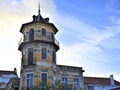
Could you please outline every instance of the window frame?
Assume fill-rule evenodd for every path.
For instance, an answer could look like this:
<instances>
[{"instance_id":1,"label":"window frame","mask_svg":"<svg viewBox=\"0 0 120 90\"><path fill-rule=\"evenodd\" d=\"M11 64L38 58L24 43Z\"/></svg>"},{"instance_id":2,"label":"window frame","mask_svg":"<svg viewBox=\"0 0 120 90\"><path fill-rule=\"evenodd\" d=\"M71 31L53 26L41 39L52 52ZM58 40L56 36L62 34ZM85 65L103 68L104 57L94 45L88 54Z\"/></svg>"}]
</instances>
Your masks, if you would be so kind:
<instances>
[{"instance_id":1,"label":"window frame","mask_svg":"<svg viewBox=\"0 0 120 90\"><path fill-rule=\"evenodd\" d=\"M27 61L27 66L28 65L33 65L34 63L34 47L28 47L27 50L28 48L27 52L28 50L27 55L28 57L26 58L29 60L28 56L29 57L29 49L32 49L33 59L32 60L32 64L29 64L28 62L30 61Z\"/></svg>"},{"instance_id":2,"label":"window frame","mask_svg":"<svg viewBox=\"0 0 120 90\"><path fill-rule=\"evenodd\" d=\"M68 77L64 76L63 75L61 79L63 80L61 80L63 90L67 90L68 84ZM64 78L64 81L63 79ZM66 79L66 80L65 81L65 79ZM66 83L66 81L67 81L67 82Z\"/></svg>"},{"instance_id":3,"label":"window frame","mask_svg":"<svg viewBox=\"0 0 120 90\"><path fill-rule=\"evenodd\" d=\"M56 62L56 51L52 50L52 60L55 64Z\"/></svg>"},{"instance_id":4,"label":"window frame","mask_svg":"<svg viewBox=\"0 0 120 90\"><path fill-rule=\"evenodd\" d=\"M26 86L27 90L29 90L30 87L34 86L34 72L26 72ZM28 73L29 74L32 74L33 75L32 80L33 81L31 86L30 84L32 83L30 83L31 79L31 77L27 78ZM28 84L27 80L28 81L29 78L29 86Z\"/></svg>"},{"instance_id":5,"label":"window frame","mask_svg":"<svg viewBox=\"0 0 120 90\"><path fill-rule=\"evenodd\" d=\"M47 60L48 58L47 52L47 48L46 47L42 47L41 50L41 59L43 60ZM43 58L43 53L44 55L43 49L45 49L45 52L46 56L45 57L47 58Z\"/></svg>"},{"instance_id":6,"label":"window frame","mask_svg":"<svg viewBox=\"0 0 120 90\"><path fill-rule=\"evenodd\" d=\"M88 90L94 90L94 86L92 85L89 86L88 84ZM91 88L93 89L90 89Z\"/></svg>"},{"instance_id":7,"label":"window frame","mask_svg":"<svg viewBox=\"0 0 120 90\"><path fill-rule=\"evenodd\" d=\"M28 36L29 36L29 41L33 41L35 38L35 29L34 28L30 28L28 32L29 34ZM31 35L33 36L31 40ZM32 34L30 34L31 33L32 31Z\"/></svg>"},{"instance_id":8,"label":"window frame","mask_svg":"<svg viewBox=\"0 0 120 90\"><path fill-rule=\"evenodd\" d=\"M46 36L47 35L47 31L46 28L42 27L41 30L41 34L42 36Z\"/></svg>"},{"instance_id":9,"label":"window frame","mask_svg":"<svg viewBox=\"0 0 120 90\"><path fill-rule=\"evenodd\" d=\"M75 90L79 90L80 88L80 81L78 77L74 77L73 79L74 87ZM77 80L77 81L76 82L76 80ZM76 85L76 84L77 84L78 85ZM76 87L77 86L77 89Z\"/></svg>"},{"instance_id":10,"label":"window frame","mask_svg":"<svg viewBox=\"0 0 120 90\"><path fill-rule=\"evenodd\" d=\"M42 74L46 74L47 76L47 86L48 84L48 72L43 72L42 70L41 75L41 82L42 80Z\"/></svg>"}]
</instances>

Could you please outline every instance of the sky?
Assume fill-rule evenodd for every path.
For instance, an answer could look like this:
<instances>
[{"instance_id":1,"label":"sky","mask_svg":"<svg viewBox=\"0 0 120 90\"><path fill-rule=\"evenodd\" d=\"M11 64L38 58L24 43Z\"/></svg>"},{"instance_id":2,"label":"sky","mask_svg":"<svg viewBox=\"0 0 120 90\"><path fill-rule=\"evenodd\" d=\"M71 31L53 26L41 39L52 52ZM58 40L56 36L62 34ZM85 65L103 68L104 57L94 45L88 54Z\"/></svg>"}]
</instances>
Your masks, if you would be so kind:
<instances>
[{"instance_id":1,"label":"sky","mask_svg":"<svg viewBox=\"0 0 120 90\"><path fill-rule=\"evenodd\" d=\"M115 79L119 80L120 82L120 65L119 67L120 59L120 0L66 0L0 0L0 55L0 70L13 70L15 66L16 67L18 71L18 75L20 71L21 59L21 54L19 50L18 52L18 43L22 35L19 31L22 24L25 23L32 21L32 17L34 14L38 15L38 5L40 2L41 6L41 13L43 17L49 17L51 22L59 29L59 31L56 35L56 39L59 41L60 45L60 49L57 53L57 64L65 65L76 66L82 67L85 71L83 76L105 77L109 77L109 75L113 74Z\"/></svg>"}]
</instances>

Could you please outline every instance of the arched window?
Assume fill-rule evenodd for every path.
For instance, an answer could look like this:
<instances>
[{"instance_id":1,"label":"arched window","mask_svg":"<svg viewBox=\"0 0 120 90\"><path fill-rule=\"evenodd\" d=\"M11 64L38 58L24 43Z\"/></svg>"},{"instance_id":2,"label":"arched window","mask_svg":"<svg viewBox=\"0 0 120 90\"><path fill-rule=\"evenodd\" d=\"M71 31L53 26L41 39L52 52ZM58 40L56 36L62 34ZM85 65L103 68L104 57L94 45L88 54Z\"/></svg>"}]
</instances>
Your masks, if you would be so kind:
<instances>
[{"instance_id":1,"label":"arched window","mask_svg":"<svg viewBox=\"0 0 120 90\"><path fill-rule=\"evenodd\" d=\"M47 29L43 28L41 30L41 35L45 35L44 36L46 35L46 30Z\"/></svg>"},{"instance_id":2,"label":"arched window","mask_svg":"<svg viewBox=\"0 0 120 90\"><path fill-rule=\"evenodd\" d=\"M34 29L32 27L29 31L29 41L33 41L34 39Z\"/></svg>"}]
</instances>

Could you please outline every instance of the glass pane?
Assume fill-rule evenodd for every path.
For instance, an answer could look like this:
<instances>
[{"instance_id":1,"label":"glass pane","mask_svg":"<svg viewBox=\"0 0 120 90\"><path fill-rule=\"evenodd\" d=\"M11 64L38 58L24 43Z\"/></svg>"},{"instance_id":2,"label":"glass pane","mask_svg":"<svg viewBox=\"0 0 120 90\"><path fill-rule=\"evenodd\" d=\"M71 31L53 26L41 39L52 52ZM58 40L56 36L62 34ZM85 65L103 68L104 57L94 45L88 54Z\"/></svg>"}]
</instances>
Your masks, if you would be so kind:
<instances>
[{"instance_id":1,"label":"glass pane","mask_svg":"<svg viewBox=\"0 0 120 90\"><path fill-rule=\"evenodd\" d=\"M88 90L94 90L94 87L92 86L88 86Z\"/></svg>"},{"instance_id":2,"label":"glass pane","mask_svg":"<svg viewBox=\"0 0 120 90\"><path fill-rule=\"evenodd\" d=\"M47 57L46 53L47 54L46 52L46 48L42 48L42 59L46 59Z\"/></svg>"},{"instance_id":3,"label":"glass pane","mask_svg":"<svg viewBox=\"0 0 120 90\"><path fill-rule=\"evenodd\" d=\"M41 34L44 35L46 35L46 31L43 27L41 30Z\"/></svg>"},{"instance_id":4,"label":"glass pane","mask_svg":"<svg viewBox=\"0 0 120 90\"><path fill-rule=\"evenodd\" d=\"M28 51L28 65L34 64L33 63L33 48L29 48Z\"/></svg>"},{"instance_id":5,"label":"glass pane","mask_svg":"<svg viewBox=\"0 0 120 90\"><path fill-rule=\"evenodd\" d=\"M34 29L32 29L34 28L30 29L29 34L29 41L33 41L34 39Z\"/></svg>"},{"instance_id":6,"label":"glass pane","mask_svg":"<svg viewBox=\"0 0 120 90\"><path fill-rule=\"evenodd\" d=\"M46 73L42 73L42 82L43 86L46 86L47 84L47 74Z\"/></svg>"}]
</instances>

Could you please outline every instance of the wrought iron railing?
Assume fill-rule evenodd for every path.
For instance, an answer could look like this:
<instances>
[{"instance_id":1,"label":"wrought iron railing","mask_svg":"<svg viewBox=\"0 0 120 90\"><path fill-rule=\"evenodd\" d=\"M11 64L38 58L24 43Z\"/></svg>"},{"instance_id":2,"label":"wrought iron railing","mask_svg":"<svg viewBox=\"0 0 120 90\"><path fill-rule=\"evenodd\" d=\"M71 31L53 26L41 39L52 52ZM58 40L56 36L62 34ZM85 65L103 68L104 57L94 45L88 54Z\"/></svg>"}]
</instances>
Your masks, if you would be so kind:
<instances>
[{"instance_id":1,"label":"wrought iron railing","mask_svg":"<svg viewBox=\"0 0 120 90\"><path fill-rule=\"evenodd\" d=\"M42 36L37 36L32 39L34 40L38 40L51 42L55 43L58 47L59 46L59 42L56 40L58 39L52 38L48 35L44 36L40 35ZM21 38L18 44L20 47L21 43L25 42L29 42L28 38L27 40L27 37L25 41L24 37L21 37Z\"/></svg>"}]
</instances>

